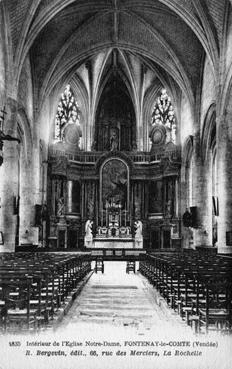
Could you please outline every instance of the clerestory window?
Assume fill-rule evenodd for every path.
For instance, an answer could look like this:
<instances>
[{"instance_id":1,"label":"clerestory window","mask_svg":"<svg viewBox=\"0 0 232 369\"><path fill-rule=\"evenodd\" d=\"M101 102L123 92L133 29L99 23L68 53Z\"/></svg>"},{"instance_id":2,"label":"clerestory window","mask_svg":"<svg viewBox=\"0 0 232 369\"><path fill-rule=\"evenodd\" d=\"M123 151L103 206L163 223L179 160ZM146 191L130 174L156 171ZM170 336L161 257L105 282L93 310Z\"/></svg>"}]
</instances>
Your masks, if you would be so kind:
<instances>
[{"instance_id":1,"label":"clerestory window","mask_svg":"<svg viewBox=\"0 0 232 369\"><path fill-rule=\"evenodd\" d=\"M176 143L176 122L173 105L172 106L171 99L168 95L166 90L162 89L160 96L157 99L152 113L152 117L151 121L152 125L162 124L166 127L167 131L167 142L171 142Z\"/></svg>"},{"instance_id":2,"label":"clerestory window","mask_svg":"<svg viewBox=\"0 0 232 369\"><path fill-rule=\"evenodd\" d=\"M59 102L56 115L55 124L55 141L63 141L64 139L64 135L65 127L69 124L75 124L79 125L80 117L80 110L78 105L71 88L69 84L68 84L65 89L61 96L60 102Z\"/></svg>"}]
</instances>

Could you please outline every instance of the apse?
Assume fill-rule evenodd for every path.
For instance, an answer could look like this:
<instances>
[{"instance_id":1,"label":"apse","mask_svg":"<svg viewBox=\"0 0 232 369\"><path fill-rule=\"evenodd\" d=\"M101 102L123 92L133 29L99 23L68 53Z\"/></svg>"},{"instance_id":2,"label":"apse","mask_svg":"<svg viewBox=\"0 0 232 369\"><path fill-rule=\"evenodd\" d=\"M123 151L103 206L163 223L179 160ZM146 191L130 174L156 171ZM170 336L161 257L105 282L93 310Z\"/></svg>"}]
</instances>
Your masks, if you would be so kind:
<instances>
[{"instance_id":1,"label":"apse","mask_svg":"<svg viewBox=\"0 0 232 369\"><path fill-rule=\"evenodd\" d=\"M136 123L134 107L129 92L125 83L122 79L119 73L113 73L106 84L99 100L96 116L95 127L95 149L98 151L103 151L107 150L114 151L130 151L136 147L136 128L135 130Z\"/></svg>"}]
</instances>

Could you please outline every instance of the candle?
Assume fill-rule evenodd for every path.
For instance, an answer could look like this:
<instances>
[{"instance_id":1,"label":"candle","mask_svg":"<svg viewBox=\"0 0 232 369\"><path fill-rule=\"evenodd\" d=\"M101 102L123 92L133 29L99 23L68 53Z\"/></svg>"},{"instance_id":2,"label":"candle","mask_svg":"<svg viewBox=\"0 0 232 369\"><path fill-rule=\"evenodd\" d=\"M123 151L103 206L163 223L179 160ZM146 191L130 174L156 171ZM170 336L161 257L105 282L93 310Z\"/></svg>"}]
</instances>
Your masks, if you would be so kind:
<instances>
[{"instance_id":1,"label":"candle","mask_svg":"<svg viewBox=\"0 0 232 369\"><path fill-rule=\"evenodd\" d=\"M108 206L107 208L107 202L106 204L106 226L108 226L108 214L107 210Z\"/></svg>"},{"instance_id":2,"label":"candle","mask_svg":"<svg viewBox=\"0 0 232 369\"><path fill-rule=\"evenodd\" d=\"M119 204L119 227L121 227L121 204Z\"/></svg>"}]
</instances>

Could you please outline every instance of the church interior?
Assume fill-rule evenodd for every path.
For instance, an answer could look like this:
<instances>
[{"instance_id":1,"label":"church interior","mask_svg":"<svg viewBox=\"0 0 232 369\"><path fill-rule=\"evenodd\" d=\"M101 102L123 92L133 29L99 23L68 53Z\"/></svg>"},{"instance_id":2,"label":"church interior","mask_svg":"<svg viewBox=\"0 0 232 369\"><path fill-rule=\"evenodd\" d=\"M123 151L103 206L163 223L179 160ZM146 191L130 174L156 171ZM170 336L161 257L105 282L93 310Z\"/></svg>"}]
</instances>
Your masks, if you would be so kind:
<instances>
[{"instance_id":1,"label":"church interior","mask_svg":"<svg viewBox=\"0 0 232 369\"><path fill-rule=\"evenodd\" d=\"M0 330L5 331L24 322L27 326L42 327L50 323L69 295L78 290L79 285L104 274L104 266L125 264L125 276L145 279L175 313L195 332L214 330L230 334L232 329L232 0L227 0L0 0L0 317ZM27 313L15 314L14 309L22 303L23 295ZM12 305L12 294L17 297Z\"/></svg>"}]
</instances>

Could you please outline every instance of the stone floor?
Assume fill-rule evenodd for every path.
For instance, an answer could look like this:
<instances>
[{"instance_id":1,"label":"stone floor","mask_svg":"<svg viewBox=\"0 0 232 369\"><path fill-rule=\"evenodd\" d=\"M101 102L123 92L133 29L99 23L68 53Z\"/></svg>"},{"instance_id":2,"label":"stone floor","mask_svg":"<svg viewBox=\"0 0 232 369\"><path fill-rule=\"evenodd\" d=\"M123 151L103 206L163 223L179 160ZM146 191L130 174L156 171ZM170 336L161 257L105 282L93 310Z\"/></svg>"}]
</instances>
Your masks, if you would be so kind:
<instances>
[{"instance_id":1,"label":"stone floor","mask_svg":"<svg viewBox=\"0 0 232 369\"><path fill-rule=\"evenodd\" d=\"M168 308L165 302L156 291L139 272L126 274L126 262L105 262L105 267L104 274L99 272L92 275L89 281L83 289L81 293L74 303L68 314L63 320L59 328L60 331L68 329L72 330L75 326L84 324L86 328L100 325L99 326L107 328L110 327L127 328L132 332L139 335L151 330L157 333L159 329L164 329L176 331L180 331L184 334L191 329L185 325L177 315Z\"/></svg>"},{"instance_id":2,"label":"stone floor","mask_svg":"<svg viewBox=\"0 0 232 369\"><path fill-rule=\"evenodd\" d=\"M28 369L129 369L231 369L232 349L232 341L230 337L208 336L195 336L191 330L180 318L176 313L169 309L164 300L139 272L126 274L126 262L105 262L105 274L93 274L57 328L25 337L0 337L1 353L0 369L18 369L22 367ZM13 339L21 342L21 346L17 348L10 347L9 342ZM207 346L199 346L196 342L202 343ZM28 349L30 354L25 355ZM211 343L216 347L211 347Z\"/></svg>"}]
</instances>

